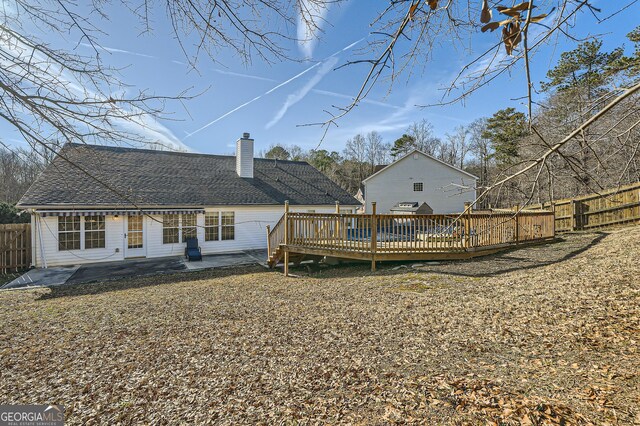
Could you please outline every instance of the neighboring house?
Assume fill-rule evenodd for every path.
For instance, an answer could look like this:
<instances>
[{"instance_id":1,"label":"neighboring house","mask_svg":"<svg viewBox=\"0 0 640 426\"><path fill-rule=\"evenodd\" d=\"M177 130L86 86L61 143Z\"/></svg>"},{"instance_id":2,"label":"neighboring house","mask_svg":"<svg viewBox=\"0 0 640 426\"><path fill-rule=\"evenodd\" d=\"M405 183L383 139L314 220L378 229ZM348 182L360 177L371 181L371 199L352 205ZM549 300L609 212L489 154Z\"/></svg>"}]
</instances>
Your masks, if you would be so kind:
<instances>
[{"instance_id":1,"label":"neighboring house","mask_svg":"<svg viewBox=\"0 0 640 426\"><path fill-rule=\"evenodd\" d=\"M349 194L306 162L259 159L253 159L253 141L246 132L237 142L236 157L78 144L67 144L21 199L17 206L32 212L32 228L33 264L38 267L118 260L136 257L149 258L184 254L186 237L196 236L204 254L266 248L266 226L275 224L283 214L285 201L290 201L290 211L313 212L335 212L335 203L340 202L342 211L354 211L360 204Z\"/></svg>"},{"instance_id":2,"label":"neighboring house","mask_svg":"<svg viewBox=\"0 0 640 426\"><path fill-rule=\"evenodd\" d=\"M398 160L374 173L363 181L363 185L359 194L364 199L365 213L372 213L371 203L376 201L376 211L381 214L390 212L392 208L401 202L422 204L426 203L432 209L434 214L442 214L462 212L466 201L473 201L476 196L476 176L448 164L418 150L413 150Z\"/></svg>"}]
</instances>

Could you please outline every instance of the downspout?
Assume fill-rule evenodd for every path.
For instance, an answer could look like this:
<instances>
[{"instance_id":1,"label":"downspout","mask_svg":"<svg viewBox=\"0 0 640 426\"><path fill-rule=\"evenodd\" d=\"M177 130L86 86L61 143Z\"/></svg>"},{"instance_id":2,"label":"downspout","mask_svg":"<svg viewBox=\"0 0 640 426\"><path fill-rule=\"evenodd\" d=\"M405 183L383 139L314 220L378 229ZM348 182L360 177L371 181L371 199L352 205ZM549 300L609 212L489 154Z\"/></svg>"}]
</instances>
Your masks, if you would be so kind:
<instances>
[{"instance_id":1,"label":"downspout","mask_svg":"<svg viewBox=\"0 0 640 426\"><path fill-rule=\"evenodd\" d=\"M41 218L40 214L37 214L37 219L38 217L37 224L38 234L39 244L41 255L43 266L45 268L47 268L47 263L43 245L42 230Z\"/></svg>"}]
</instances>

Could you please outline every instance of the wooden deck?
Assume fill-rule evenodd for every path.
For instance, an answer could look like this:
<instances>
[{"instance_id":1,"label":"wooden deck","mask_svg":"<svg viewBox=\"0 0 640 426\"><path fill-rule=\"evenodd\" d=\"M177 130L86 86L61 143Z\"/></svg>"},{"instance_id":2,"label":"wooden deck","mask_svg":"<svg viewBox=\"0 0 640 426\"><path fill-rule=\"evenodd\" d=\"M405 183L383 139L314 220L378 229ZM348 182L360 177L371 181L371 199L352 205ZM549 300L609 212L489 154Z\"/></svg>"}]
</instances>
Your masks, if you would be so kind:
<instances>
[{"instance_id":1,"label":"wooden deck","mask_svg":"<svg viewBox=\"0 0 640 426\"><path fill-rule=\"evenodd\" d=\"M527 212L473 212L468 207L464 213L448 215L361 214L291 213L285 204L285 213L273 229L268 229L268 263L272 267L282 261L287 275L289 262L298 262L307 257L330 257L371 261L373 270L378 261L462 259L489 254L520 244L545 241L554 238L555 233L553 212L545 211Z\"/></svg>"}]
</instances>

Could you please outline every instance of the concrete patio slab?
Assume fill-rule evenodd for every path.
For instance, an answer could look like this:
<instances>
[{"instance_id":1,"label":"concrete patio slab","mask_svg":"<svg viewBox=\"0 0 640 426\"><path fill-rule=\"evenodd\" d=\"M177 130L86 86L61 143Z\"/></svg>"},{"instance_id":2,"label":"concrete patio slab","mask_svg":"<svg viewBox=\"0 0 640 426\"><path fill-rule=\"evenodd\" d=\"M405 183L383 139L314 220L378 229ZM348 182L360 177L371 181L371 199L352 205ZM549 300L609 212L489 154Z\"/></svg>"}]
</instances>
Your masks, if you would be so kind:
<instances>
[{"instance_id":1,"label":"concrete patio slab","mask_svg":"<svg viewBox=\"0 0 640 426\"><path fill-rule=\"evenodd\" d=\"M152 275L162 273L172 273L187 270L181 257L169 257L167 258L145 259L131 259L115 262L95 263L83 265L67 280L66 284L75 284L117 279L138 276Z\"/></svg>"},{"instance_id":2,"label":"concrete patio slab","mask_svg":"<svg viewBox=\"0 0 640 426\"><path fill-rule=\"evenodd\" d=\"M249 250L241 252L210 255L204 255L202 261L185 261L184 263L187 269L192 270L198 270L223 267L252 264L259 264L266 265L267 253L267 249L263 250Z\"/></svg>"},{"instance_id":3,"label":"concrete patio slab","mask_svg":"<svg viewBox=\"0 0 640 426\"><path fill-rule=\"evenodd\" d=\"M248 250L242 252L203 256L203 261L188 262L183 256L148 259L130 259L122 261L94 263L64 267L37 268L31 270L9 283L4 285L0 289L10 289L25 288L37 286L54 286L66 284L76 284L158 274L200 270L224 267L254 264L260 264L266 266L267 250Z\"/></svg>"},{"instance_id":4,"label":"concrete patio slab","mask_svg":"<svg viewBox=\"0 0 640 426\"><path fill-rule=\"evenodd\" d=\"M64 284L80 267L78 264L73 266L61 267L39 268L33 269L25 273L19 277L1 287L1 289L9 289L22 288L36 286L52 286Z\"/></svg>"}]
</instances>

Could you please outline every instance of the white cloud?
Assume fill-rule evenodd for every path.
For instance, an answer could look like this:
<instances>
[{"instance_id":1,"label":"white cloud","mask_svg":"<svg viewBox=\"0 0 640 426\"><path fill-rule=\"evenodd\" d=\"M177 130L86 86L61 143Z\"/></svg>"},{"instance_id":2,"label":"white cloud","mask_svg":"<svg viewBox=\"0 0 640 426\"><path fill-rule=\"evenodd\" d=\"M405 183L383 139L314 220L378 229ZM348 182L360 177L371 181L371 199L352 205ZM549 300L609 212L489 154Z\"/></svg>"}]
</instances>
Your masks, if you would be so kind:
<instances>
[{"instance_id":1,"label":"white cloud","mask_svg":"<svg viewBox=\"0 0 640 426\"><path fill-rule=\"evenodd\" d=\"M13 38L0 39L0 50L9 51L14 56L31 62L32 66L29 70L33 78L49 81L55 80L61 91L68 91L69 96L90 100L102 101L106 99L106 95L92 91L80 80L61 66L25 44ZM190 149L167 128L152 116L134 107L124 108L116 104L110 107L115 111L108 119L115 132L121 129L149 142L151 146L184 151ZM0 62L0 66L10 66L9 58ZM68 119L73 122L73 117Z\"/></svg>"},{"instance_id":2,"label":"white cloud","mask_svg":"<svg viewBox=\"0 0 640 426\"><path fill-rule=\"evenodd\" d=\"M307 0L300 0L300 8L298 12L297 31L298 46L305 59L312 59L313 53L318 41L318 33L322 31L330 5L325 3L317 3Z\"/></svg>"},{"instance_id":3,"label":"white cloud","mask_svg":"<svg viewBox=\"0 0 640 426\"><path fill-rule=\"evenodd\" d=\"M301 88L297 91L288 95L283 105L270 122L266 124L266 129L270 128L281 120L290 107L294 105L300 101L322 80L324 76L334 68L338 60L337 56L332 56L322 63L322 64L314 76Z\"/></svg>"}]
</instances>

